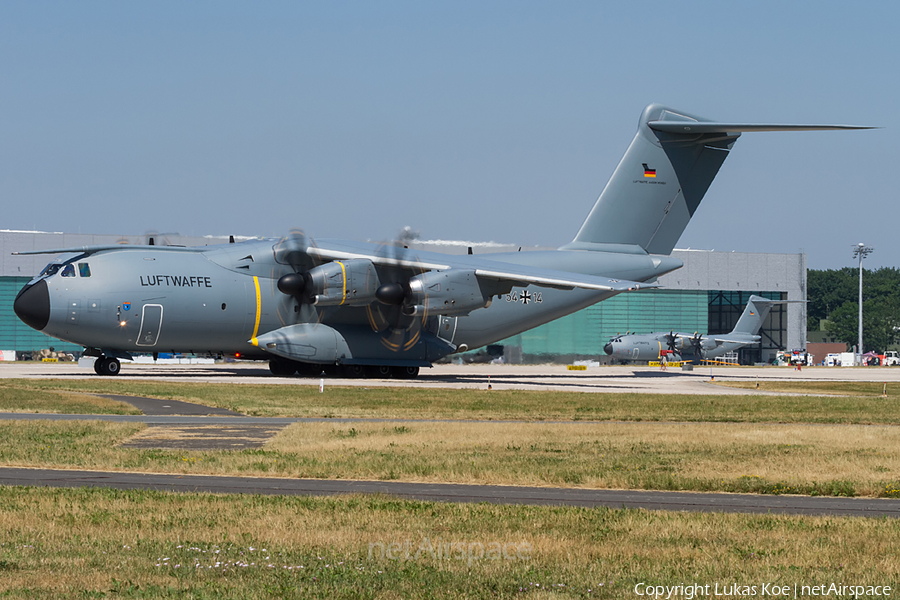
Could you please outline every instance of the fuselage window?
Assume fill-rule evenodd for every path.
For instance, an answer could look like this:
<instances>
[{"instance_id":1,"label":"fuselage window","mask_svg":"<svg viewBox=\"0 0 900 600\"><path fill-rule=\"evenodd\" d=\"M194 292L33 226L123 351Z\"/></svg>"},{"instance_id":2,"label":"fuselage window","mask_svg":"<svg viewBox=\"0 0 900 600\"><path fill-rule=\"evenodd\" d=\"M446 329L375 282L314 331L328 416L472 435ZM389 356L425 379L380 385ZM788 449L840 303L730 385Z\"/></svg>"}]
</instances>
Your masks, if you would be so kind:
<instances>
[{"instance_id":1,"label":"fuselage window","mask_svg":"<svg viewBox=\"0 0 900 600\"><path fill-rule=\"evenodd\" d=\"M65 265L61 273L61 277L75 277L76 275L74 266L70 262L70 264Z\"/></svg>"},{"instance_id":2,"label":"fuselage window","mask_svg":"<svg viewBox=\"0 0 900 600\"><path fill-rule=\"evenodd\" d=\"M78 263L80 277L91 277L91 272L90 268L89 263L82 263Z\"/></svg>"}]
</instances>

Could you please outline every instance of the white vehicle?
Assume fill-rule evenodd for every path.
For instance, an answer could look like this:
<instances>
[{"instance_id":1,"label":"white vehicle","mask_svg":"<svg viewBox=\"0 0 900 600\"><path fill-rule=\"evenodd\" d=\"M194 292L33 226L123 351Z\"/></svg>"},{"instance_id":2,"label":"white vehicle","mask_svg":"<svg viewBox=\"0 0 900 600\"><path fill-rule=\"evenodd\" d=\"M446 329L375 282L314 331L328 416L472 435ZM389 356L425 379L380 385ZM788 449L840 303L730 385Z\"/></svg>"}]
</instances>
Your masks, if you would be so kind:
<instances>
[{"instance_id":1,"label":"white vehicle","mask_svg":"<svg viewBox=\"0 0 900 600\"><path fill-rule=\"evenodd\" d=\"M825 366L841 366L841 353L830 353L826 355L824 362Z\"/></svg>"},{"instance_id":2,"label":"white vehicle","mask_svg":"<svg viewBox=\"0 0 900 600\"><path fill-rule=\"evenodd\" d=\"M884 359L882 363L883 366L900 366L900 354L896 351L886 351L884 354Z\"/></svg>"},{"instance_id":3,"label":"white vehicle","mask_svg":"<svg viewBox=\"0 0 900 600\"><path fill-rule=\"evenodd\" d=\"M847 367L851 367L856 365L856 357L855 353L851 352L844 352L840 354L840 366Z\"/></svg>"}]
</instances>

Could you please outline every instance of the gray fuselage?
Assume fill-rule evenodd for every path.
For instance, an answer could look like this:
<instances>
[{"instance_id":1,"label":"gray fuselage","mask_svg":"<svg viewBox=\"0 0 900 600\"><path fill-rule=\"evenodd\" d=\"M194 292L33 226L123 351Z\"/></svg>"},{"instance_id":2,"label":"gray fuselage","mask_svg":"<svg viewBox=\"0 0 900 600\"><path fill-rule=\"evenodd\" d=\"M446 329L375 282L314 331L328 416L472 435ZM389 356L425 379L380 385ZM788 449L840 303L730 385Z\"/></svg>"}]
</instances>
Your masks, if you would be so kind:
<instances>
[{"instance_id":1,"label":"gray fuselage","mask_svg":"<svg viewBox=\"0 0 900 600\"><path fill-rule=\"evenodd\" d=\"M385 334L372 319L377 306L304 307L297 300L278 291L277 280L293 268L276 260L272 239L192 249L123 247L68 259L56 272L36 278L31 285L44 281L49 295L50 312L44 333L87 347L130 353L167 351L241 355L260 359L270 356L254 342L258 336L297 323L324 323L346 337L352 353L345 360L370 363L414 361L430 362L459 349L471 349L493 343L611 297L618 292L575 289L565 290L531 285L518 287L492 298L490 305L464 316L426 315L422 320L422 334L407 348L393 349L380 342ZM681 266L681 262L670 257L585 251L556 251L454 256L396 248L391 252L420 261L441 261L457 268L499 264L544 268L645 282ZM367 256L384 250L380 245L322 240L316 246L352 256ZM427 344L433 337L447 344Z\"/></svg>"}]
</instances>

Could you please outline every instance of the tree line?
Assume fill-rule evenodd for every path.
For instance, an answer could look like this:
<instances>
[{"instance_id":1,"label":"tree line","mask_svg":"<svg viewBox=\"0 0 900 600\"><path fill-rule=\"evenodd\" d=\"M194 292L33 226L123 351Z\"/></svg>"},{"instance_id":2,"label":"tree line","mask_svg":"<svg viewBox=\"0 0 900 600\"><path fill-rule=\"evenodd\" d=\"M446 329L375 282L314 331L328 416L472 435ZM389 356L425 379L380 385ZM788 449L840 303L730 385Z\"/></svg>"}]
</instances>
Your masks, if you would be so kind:
<instances>
[{"instance_id":1,"label":"tree line","mask_svg":"<svg viewBox=\"0 0 900 600\"><path fill-rule=\"evenodd\" d=\"M819 330L821 320L826 319L825 327L835 338L852 346L857 344L858 324L859 268L847 267L839 270L807 270L807 328L811 331ZM900 337L900 270L896 268L885 267L875 270L863 269L863 350L883 351Z\"/></svg>"}]
</instances>

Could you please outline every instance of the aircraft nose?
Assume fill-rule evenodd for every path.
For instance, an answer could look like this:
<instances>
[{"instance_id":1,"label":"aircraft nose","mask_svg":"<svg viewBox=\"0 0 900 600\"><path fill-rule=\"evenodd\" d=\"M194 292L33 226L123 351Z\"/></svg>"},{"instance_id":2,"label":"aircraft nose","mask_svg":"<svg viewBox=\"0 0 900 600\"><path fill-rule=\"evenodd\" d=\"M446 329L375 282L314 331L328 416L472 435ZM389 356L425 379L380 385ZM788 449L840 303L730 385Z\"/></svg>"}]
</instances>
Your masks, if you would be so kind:
<instances>
[{"instance_id":1,"label":"aircraft nose","mask_svg":"<svg viewBox=\"0 0 900 600\"><path fill-rule=\"evenodd\" d=\"M611 342L608 342L603 348L604 352L608 355L610 355L615 351Z\"/></svg>"},{"instance_id":2,"label":"aircraft nose","mask_svg":"<svg viewBox=\"0 0 900 600\"><path fill-rule=\"evenodd\" d=\"M15 314L25 323L38 331L42 330L47 326L50 316L50 300L48 288L45 280L41 280L36 283L25 287L20 291L15 300L13 306Z\"/></svg>"}]
</instances>

